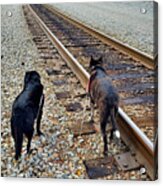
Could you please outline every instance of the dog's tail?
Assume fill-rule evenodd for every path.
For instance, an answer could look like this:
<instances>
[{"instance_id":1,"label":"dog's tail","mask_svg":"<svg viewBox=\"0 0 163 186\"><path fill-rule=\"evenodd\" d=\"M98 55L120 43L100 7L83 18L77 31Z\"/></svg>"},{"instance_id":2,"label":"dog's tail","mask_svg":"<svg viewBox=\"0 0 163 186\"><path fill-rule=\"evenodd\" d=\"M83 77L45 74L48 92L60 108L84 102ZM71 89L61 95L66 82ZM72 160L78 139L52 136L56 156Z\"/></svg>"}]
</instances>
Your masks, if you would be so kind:
<instances>
[{"instance_id":1,"label":"dog's tail","mask_svg":"<svg viewBox=\"0 0 163 186\"><path fill-rule=\"evenodd\" d=\"M11 124L11 129L12 135L14 139L15 145L15 159L18 160L18 159L21 155L21 152L23 140L23 132L22 127L23 123L23 119L20 115L16 116L18 115L14 115L13 117L12 115Z\"/></svg>"}]
</instances>

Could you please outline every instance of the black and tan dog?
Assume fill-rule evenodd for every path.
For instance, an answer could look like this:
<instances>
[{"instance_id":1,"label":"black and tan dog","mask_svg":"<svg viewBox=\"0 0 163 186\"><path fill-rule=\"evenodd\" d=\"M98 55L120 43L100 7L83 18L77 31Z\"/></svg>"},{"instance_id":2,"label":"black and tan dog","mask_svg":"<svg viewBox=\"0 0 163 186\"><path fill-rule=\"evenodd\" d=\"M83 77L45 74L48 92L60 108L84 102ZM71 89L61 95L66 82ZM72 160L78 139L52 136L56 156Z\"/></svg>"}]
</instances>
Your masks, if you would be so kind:
<instances>
[{"instance_id":1,"label":"black and tan dog","mask_svg":"<svg viewBox=\"0 0 163 186\"><path fill-rule=\"evenodd\" d=\"M21 152L23 140L23 133L28 138L27 151L28 154L30 150L30 146L33 135L34 129L34 122L36 118L37 120L37 132L39 136L43 133L40 130L40 123L42 115L42 111L44 102L43 85L41 83L40 79L40 75L35 71L28 71L30 72L26 72L24 80L24 86L23 90L19 95L14 102L12 107L11 128L12 137L14 138L15 146L15 157L16 161L21 156Z\"/></svg>"},{"instance_id":2,"label":"black and tan dog","mask_svg":"<svg viewBox=\"0 0 163 186\"><path fill-rule=\"evenodd\" d=\"M112 140L113 136L117 137L119 140L120 136L120 132L118 131L117 124L115 118L117 111L118 113L118 109L119 97L117 91L113 85L112 84L111 80L106 73L103 67L102 66L103 60L101 56L99 59L93 59L93 57L91 57L90 64L90 68L91 74L88 89L90 95L91 111L91 119L93 122L94 112L94 105L96 104L100 114L100 125L104 143L104 155L107 155L108 149L107 145L107 141L106 126L109 120L111 121L112 125L111 136Z\"/></svg>"}]
</instances>

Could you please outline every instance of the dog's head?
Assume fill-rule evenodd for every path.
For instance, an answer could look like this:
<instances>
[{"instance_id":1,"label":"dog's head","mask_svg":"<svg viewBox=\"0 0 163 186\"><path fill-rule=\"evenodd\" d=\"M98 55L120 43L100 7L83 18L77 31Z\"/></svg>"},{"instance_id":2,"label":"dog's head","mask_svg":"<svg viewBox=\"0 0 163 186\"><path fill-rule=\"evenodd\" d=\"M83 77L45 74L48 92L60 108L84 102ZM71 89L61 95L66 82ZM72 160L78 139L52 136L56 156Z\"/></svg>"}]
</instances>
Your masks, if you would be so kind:
<instances>
[{"instance_id":1,"label":"dog's head","mask_svg":"<svg viewBox=\"0 0 163 186\"><path fill-rule=\"evenodd\" d=\"M31 82L36 82L40 83L40 76L38 72L34 71L29 71L27 72L26 72L24 80L24 85L26 85L30 82L33 81Z\"/></svg>"},{"instance_id":2,"label":"dog's head","mask_svg":"<svg viewBox=\"0 0 163 186\"><path fill-rule=\"evenodd\" d=\"M102 56L96 59L95 59L91 56L89 68L92 70L97 66L102 66L103 62L103 60Z\"/></svg>"}]
</instances>

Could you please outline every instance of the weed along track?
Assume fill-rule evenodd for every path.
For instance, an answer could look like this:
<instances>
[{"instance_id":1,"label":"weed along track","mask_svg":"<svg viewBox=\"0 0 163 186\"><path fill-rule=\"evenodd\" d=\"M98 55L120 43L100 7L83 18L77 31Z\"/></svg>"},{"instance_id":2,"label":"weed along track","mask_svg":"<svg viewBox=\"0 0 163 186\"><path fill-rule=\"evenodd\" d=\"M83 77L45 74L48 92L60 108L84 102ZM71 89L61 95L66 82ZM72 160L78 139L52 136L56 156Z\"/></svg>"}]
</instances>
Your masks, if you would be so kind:
<instances>
[{"instance_id":1,"label":"weed along track","mask_svg":"<svg viewBox=\"0 0 163 186\"><path fill-rule=\"evenodd\" d=\"M156 125L155 118L155 103L157 94L155 85L157 81L155 71L145 67L140 62L133 60L130 56L125 55L91 35L49 10L46 6L39 5L23 6L24 14L29 28L40 55L40 63L43 63L43 68L47 74L47 81L49 85L49 91L54 91L54 97L55 103L59 105L60 110L53 109L49 114L49 118L60 131L56 143L56 157L51 161L55 164L61 165L67 165L63 172L58 172L62 177L69 178L85 178L128 179L134 179L145 180L154 179L154 175L153 170L148 171L153 165L154 152L152 141L154 141ZM90 107L88 99L85 93L85 89L89 76L85 69L88 70L88 66L91 54L93 56L103 56L104 60L104 66L108 74L112 79L114 84L118 89L121 101L118 120L122 134L122 140L119 145L109 142L109 154L108 158L102 158L102 152L103 146L101 134L96 132L89 122L90 118ZM146 173L140 174L140 167L146 167ZM95 120L98 127L98 111L96 111ZM145 136L138 127L142 129L150 139ZM63 45L69 53L64 52L62 45ZM138 150L136 145L139 145L140 149ZM53 177L57 177L55 171ZM76 60L76 65L72 62Z\"/></svg>"}]
</instances>

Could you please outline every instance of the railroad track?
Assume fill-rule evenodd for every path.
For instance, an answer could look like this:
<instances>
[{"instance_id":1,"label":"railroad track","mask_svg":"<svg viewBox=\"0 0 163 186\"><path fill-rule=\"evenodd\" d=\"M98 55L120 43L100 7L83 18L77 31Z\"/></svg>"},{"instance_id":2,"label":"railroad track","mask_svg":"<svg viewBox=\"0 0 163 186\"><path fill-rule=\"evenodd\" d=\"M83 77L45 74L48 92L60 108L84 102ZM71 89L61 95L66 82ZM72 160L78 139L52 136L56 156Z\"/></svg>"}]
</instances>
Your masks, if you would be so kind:
<instances>
[{"instance_id":1,"label":"railroad track","mask_svg":"<svg viewBox=\"0 0 163 186\"><path fill-rule=\"evenodd\" d=\"M88 69L88 64L90 55L103 55L106 60L105 68L113 80L113 82L117 87L120 93L120 97L122 98L121 108L119 108L118 124L121 132L123 141L125 142L141 165L145 166L147 172L152 180L155 178L154 163L154 157L155 155L153 143L148 138L138 127L145 128L145 126L153 130L153 136L149 135L151 140L154 141L155 128L157 127L154 122L155 112L155 100L156 94L154 85L157 81L155 73L152 69L149 59L146 66L150 66L150 69L146 68L141 64L130 57L119 52L114 47L107 44L95 37L95 35L91 35L84 30L81 29L81 23L78 28L78 23L72 24L61 16L58 12L51 10L50 6L33 5L27 7L30 10L40 26L47 35L43 34L43 37L48 37L49 39L55 46L63 58L68 64L79 80L84 88L86 87L89 77L89 73L84 69ZM49 58L48 54L43 56L44 59ZM39 38L35 37L35 41L39 42ZM50 54L50 58L53 58L53 54ZM44 50L44 46L39 47ZM145 115L147 118L143 119Z\"/></svg>"},{"instance_id":2,"label":"railroad track","mask_svg":"<svg viewBox=\"0 0 163 186\"><path fill-rule=\"evenodd\" d=\"M158 55L159 54L155 54L155 56L153 57L143 52L119 41L97 30L92 28L89 26L84 24L78 20L73 19L69 16L64 13L64 14L60 12L58 8L53 7L49 5L44 5L52 12L53 12L64 19L65 19L69 22L73 24L79 28L80 28L88 33L89 33L94 36L100 40L104 43L108 45L112 45L115 48L123 53L128 55L129 56L130 56L136 60L140 61L142 64L151 69L155 69L157 65Z\"/></svg>"}]
</instances>

